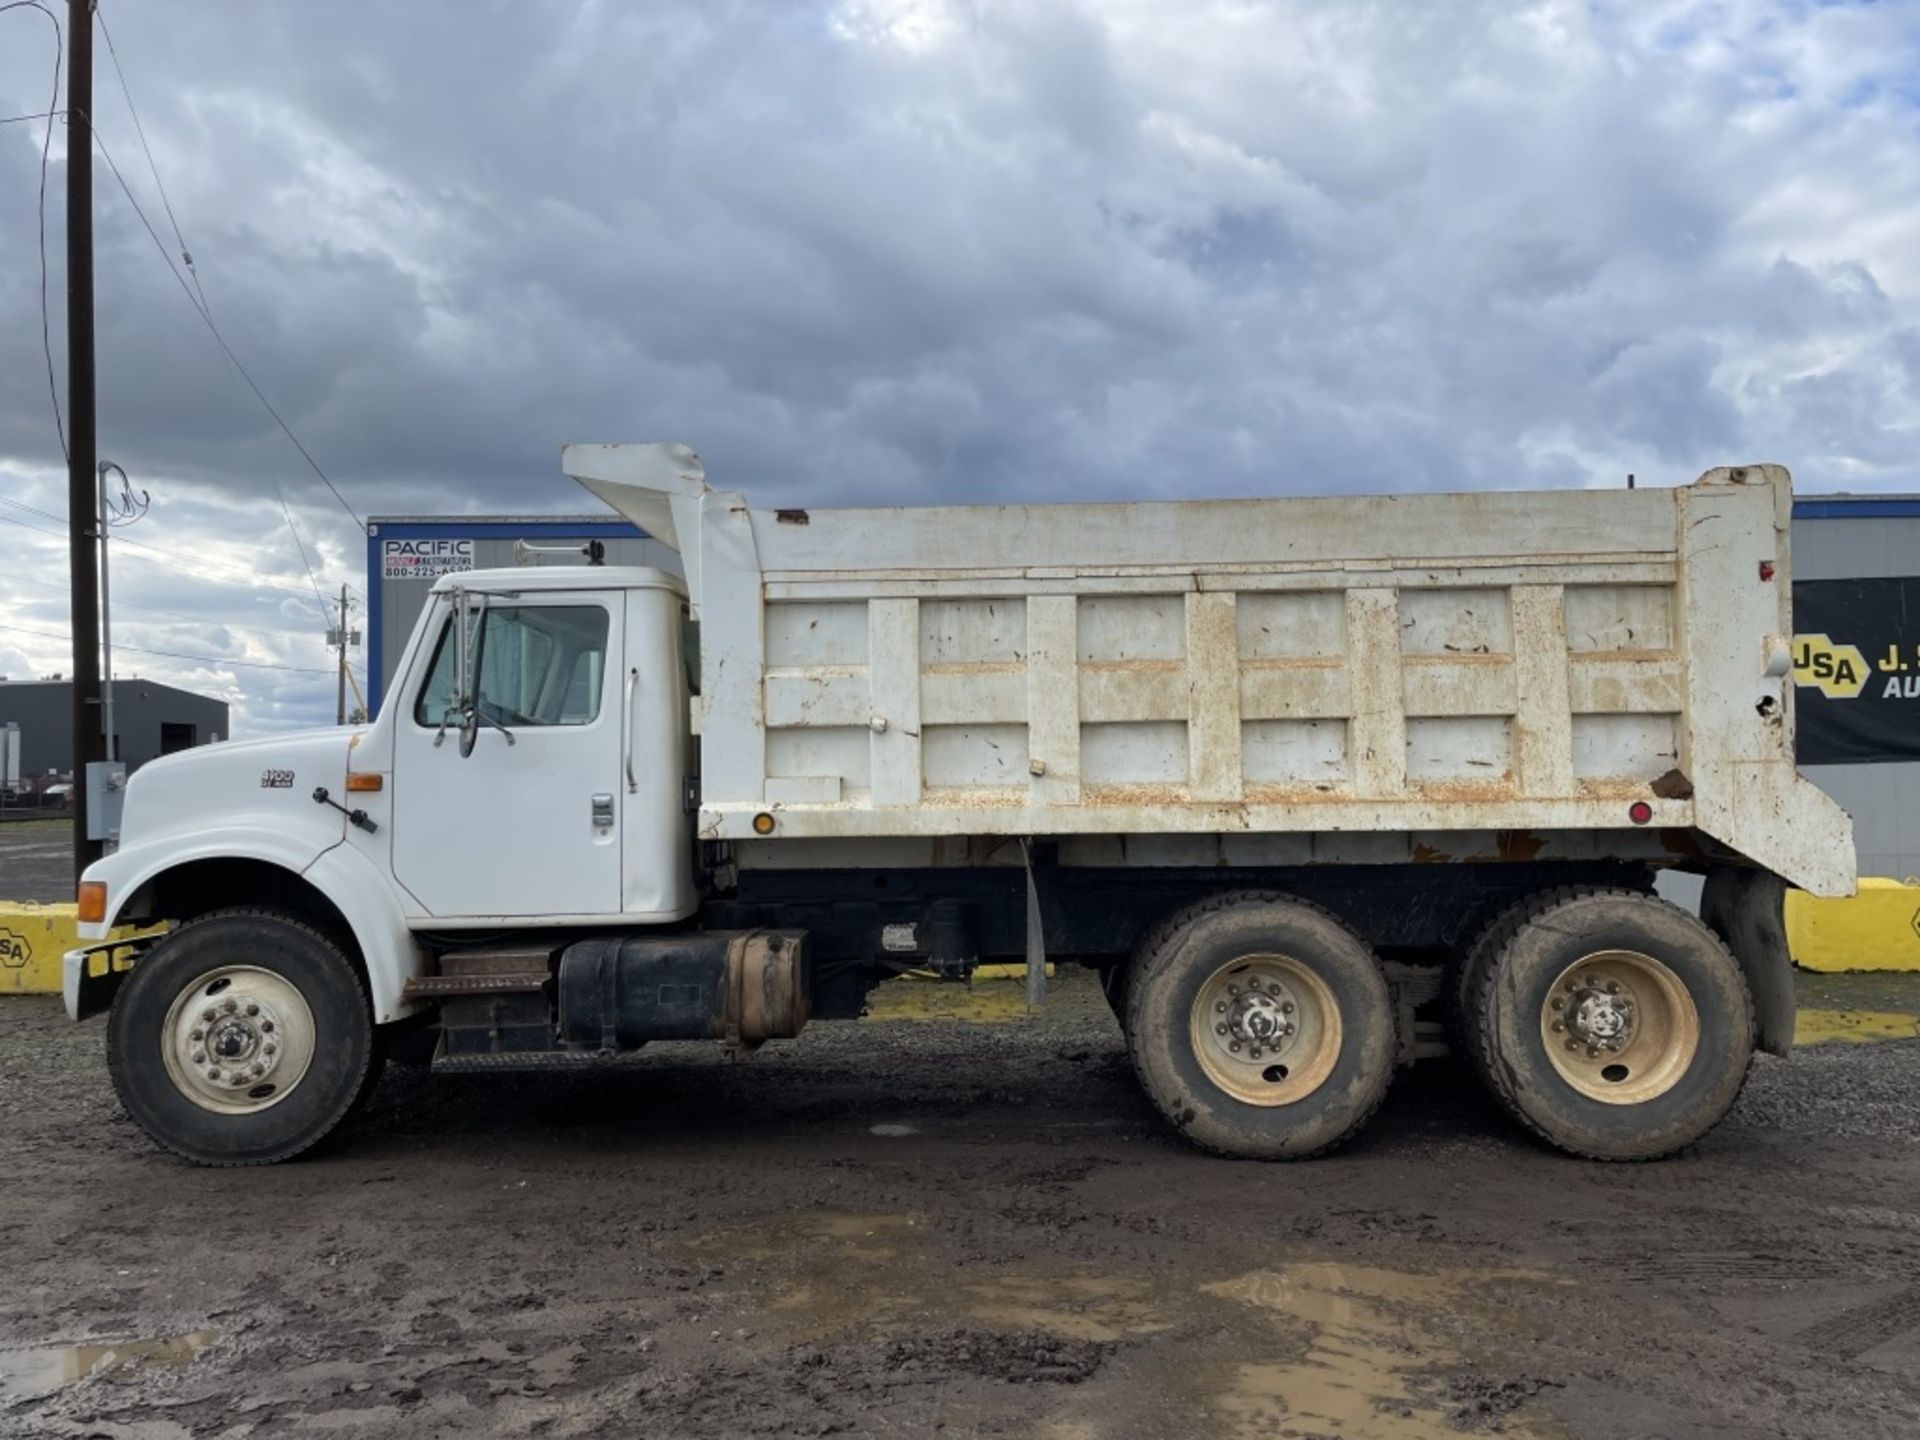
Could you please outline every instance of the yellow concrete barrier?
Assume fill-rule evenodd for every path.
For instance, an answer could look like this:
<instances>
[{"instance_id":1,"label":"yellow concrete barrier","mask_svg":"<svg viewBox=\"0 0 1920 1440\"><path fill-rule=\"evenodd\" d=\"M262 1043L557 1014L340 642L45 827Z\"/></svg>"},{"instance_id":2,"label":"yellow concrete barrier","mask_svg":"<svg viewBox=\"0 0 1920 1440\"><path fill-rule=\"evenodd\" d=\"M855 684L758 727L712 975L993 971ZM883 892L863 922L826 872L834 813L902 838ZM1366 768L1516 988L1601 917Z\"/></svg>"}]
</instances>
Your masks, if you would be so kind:
<instances>
[{"instance_id":1,"label":"yellow concrete barrier","mask_svg":"<svg viewBox=\"0 0 1920 1440\"><path fill-rule=\"evenodd\" d=\"M1791 955L1800 968L1824 972L1865 971L1920 971L1920 883L1863 876L1857 896L1845 899L1819 899L1795 890L1787 893L1786 918Z\"/></svg>"},{"instance_id":2,"label":"yellow concrete barrier","mask_svg":"<svg viewBox=\"0 0 1920 1440\"><path fill-rule=\"evenodd\" d=\"M62 959L65 953L85 943L78 936L75 905L0 902L0 995L16 993L60 993L62 989ZM113 938L131 938L144 931L125 927L113 931ZM129 962L114 952L122 967ZM104 959L95 964L104 967Z\"/></svg>"}]
</instances>

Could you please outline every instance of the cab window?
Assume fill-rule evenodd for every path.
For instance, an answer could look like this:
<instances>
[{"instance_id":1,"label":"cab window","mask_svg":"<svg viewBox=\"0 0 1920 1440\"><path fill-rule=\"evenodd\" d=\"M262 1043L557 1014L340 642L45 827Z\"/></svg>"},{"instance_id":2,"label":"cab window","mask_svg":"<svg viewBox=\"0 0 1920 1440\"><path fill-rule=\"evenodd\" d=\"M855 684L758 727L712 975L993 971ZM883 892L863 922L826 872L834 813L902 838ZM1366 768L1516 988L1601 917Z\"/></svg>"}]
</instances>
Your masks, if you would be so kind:
<instances>
[{"instance_id":1,"label":"cab window","mask_svg":"<svg viewBox=\"0 0 1920 1440\"><path fill-rule=\"evenodd\" d=\"M490 605L476 613L473 642L477 700L485 717L508 727L571 726L591 724L598 718L602 702L609 623L608 610L598 605L557 606ZM450 621L443 626L426 679L416 700L414 721L422 726L437 726L453 701L456 646Z\"/></svg>"}]
</instances>

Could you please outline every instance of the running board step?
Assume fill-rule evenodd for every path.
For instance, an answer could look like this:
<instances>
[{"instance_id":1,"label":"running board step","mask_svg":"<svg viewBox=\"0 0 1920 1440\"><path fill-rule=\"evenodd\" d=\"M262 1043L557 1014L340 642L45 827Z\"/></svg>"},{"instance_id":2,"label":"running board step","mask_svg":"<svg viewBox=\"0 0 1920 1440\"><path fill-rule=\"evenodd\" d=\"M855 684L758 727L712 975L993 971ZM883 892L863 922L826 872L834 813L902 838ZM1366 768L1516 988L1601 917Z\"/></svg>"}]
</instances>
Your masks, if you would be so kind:
<instances>
[{"instance_id":1,"label":"running board step","mask_svg":"<svg viewBox=\"0 0 1920 1440\"><path fill-rule=\"evenodd\" d=\"M552 948L517 947L513 948L450 951L439 958L439 974L409 978L402 991L407 1000L441 999L467 996L540 992L552 979Z\"/></svg>"}]
</instances>

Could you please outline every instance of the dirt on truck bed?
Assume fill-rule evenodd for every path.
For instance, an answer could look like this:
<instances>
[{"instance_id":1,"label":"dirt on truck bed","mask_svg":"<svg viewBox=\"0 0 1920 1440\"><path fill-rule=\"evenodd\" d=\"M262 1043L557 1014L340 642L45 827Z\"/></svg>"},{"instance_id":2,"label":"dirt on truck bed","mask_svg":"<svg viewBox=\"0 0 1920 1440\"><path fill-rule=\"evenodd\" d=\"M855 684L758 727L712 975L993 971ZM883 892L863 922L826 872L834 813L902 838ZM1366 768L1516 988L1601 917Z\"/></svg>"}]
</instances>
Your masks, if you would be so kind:
<instances>
[{"instance_id":1,"label":"dirt on truck bed","mask_svg":"<svg viewBox=\"0 0 1920 1440\"><path fill-rule=\"evenodd\" d=\"M0 1435L141 1437L727 1436L1324 1437L1901 1437L1920 1433L1920 1042L1825 1047L1759 1063L1737 1112L1697 1149L1671 1162L1616 1167L1572 1161L1521 1138L1451 1063L1403 1072L1383 1111L1355 1144L1309 1165L1271 1166L1209 1159L1168 1134L1136 1090L1118 1032L1087 976L1069 975L1043 1017L1000 1025L898 1020L819 1026L742 1064L664 1045L611 1072L430 1076L393 1069L339 1143L302 1162L261 1170L196 1170L155 1150L119 1111L105 1075L102 1024L69 1025L51 1000L0 1004Z\"/></svg>"}]
</instances>

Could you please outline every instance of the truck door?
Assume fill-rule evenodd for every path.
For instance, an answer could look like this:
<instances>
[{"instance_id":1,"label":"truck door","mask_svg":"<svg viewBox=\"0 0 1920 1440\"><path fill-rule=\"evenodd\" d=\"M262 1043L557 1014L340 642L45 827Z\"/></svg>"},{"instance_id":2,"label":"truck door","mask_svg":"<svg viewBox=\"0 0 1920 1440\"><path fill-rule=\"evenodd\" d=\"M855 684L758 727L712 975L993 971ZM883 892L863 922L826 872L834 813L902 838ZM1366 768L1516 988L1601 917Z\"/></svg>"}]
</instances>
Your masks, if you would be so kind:
<instances>
[{"instance_id":1,"label":"truck door","mask_svg":"<svg viewBox=\"0 0 1920 1440\"><path fill-rule=\"evenodd\" d=\"M473 672L481 722L471 755L461 756L457 721L442 726L454 689L455 642L451 624L443 626L423 676L404 699L410 710L397 718L393 811L394 874L431 915L446 917L609 915L621 910L622 696L619 683L624 607L618 592L569 592L488 600L473 619Z\"/></svg>"}]
</instances>

